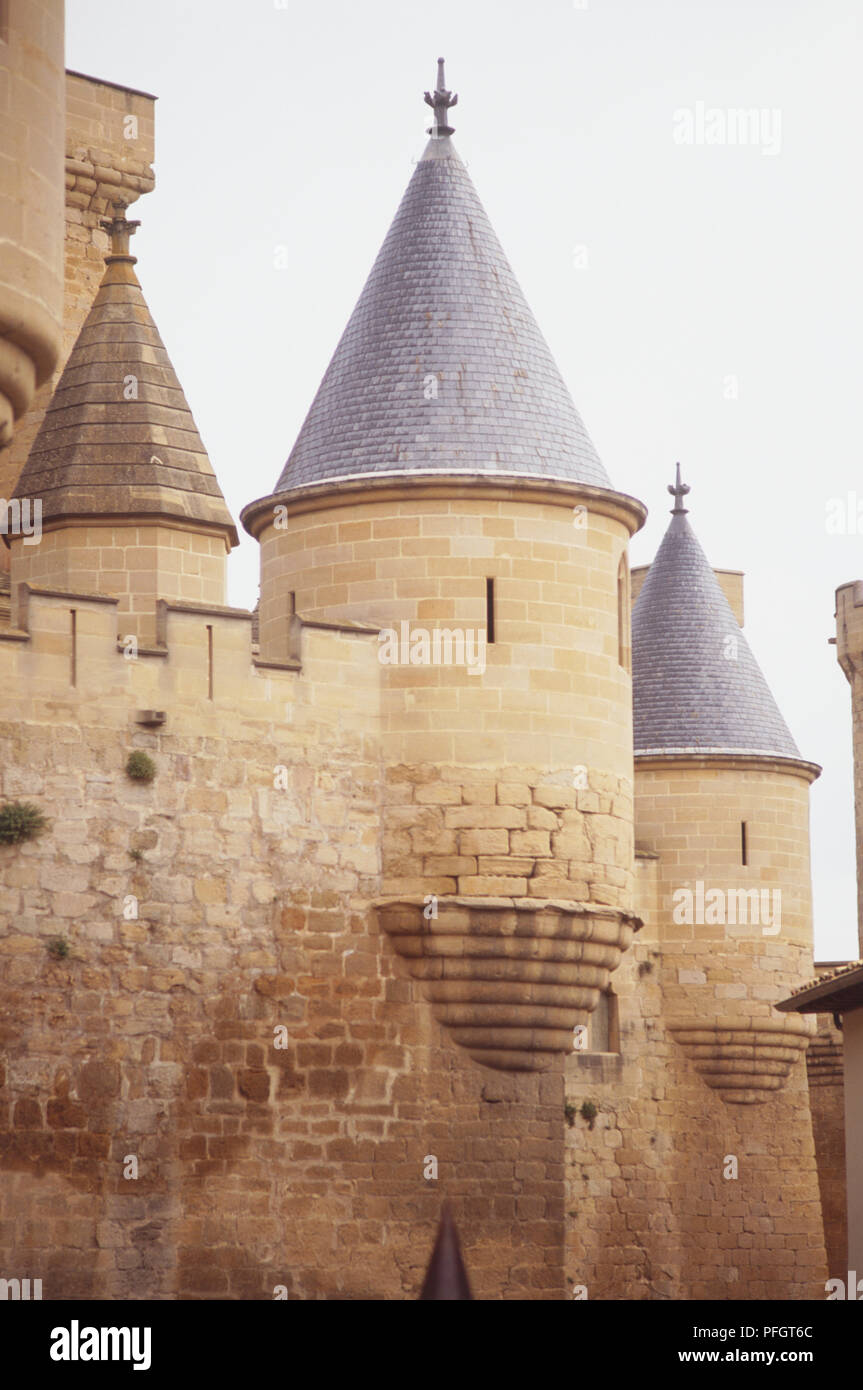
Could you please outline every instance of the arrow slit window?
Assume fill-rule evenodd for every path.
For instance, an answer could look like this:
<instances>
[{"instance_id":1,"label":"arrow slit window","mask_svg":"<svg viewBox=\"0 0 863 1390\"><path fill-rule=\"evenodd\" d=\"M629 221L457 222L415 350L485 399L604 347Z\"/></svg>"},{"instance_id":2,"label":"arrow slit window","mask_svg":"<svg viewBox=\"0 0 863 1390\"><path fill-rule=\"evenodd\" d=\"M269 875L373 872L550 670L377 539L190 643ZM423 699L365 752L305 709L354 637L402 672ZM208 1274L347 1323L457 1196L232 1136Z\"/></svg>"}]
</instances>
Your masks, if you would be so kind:
<instances>
[{"instance_id":1,"label":"arrow slit window","mask_svg":"<svg viewBox=\"0 0 863 1390\"><path fill-rule=\"evenodd\" d=\"M623 554L618 567L617 584L618 646L618 664L627 671L631 673L631 625L630 602L630 580L627 556Z\"/></svg>"}]
</instances>

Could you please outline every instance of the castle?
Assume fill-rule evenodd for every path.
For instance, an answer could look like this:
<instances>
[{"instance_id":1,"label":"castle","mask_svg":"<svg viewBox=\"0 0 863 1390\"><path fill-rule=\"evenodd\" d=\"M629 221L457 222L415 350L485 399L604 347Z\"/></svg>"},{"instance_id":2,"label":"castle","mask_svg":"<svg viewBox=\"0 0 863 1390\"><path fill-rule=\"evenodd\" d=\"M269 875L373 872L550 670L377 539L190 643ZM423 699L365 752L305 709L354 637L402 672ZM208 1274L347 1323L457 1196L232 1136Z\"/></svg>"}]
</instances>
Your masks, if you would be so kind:
<instances>
[{"instance_id":1,"label":"castle","mask_svg":"<svg viewBox=\"0 0 863 1390\"><path fill-rule=\"evenodd\" d=\"M416 1298L444 1197L452 1207L477 1298L816 1299L843 1258L836 1150L837 1041L821 1027L811 1093L804 1059L814 1023L773 1006L813 975L807 792L819 769L800 755L742 633L742 576L710 567L689 521L679 469L670 523L653 565L629 575L628 546L647 510L609 481L455 149L442 63L427 145L272 495L248 503L241 520L262 550L259 612L225 607L226 559L238 535L136 276L127 207L151 186L152 99L74 74L68 75L66 344L47 332L21 402L0 375L11 443L0 458L0 479L22 518L40 510L41 537L8 528L10 575L0 631L2 806L31 801L49 818L44 833L1 846L3 1272L42 1281L45 1298Z\"/></svg>"}]
</instances>

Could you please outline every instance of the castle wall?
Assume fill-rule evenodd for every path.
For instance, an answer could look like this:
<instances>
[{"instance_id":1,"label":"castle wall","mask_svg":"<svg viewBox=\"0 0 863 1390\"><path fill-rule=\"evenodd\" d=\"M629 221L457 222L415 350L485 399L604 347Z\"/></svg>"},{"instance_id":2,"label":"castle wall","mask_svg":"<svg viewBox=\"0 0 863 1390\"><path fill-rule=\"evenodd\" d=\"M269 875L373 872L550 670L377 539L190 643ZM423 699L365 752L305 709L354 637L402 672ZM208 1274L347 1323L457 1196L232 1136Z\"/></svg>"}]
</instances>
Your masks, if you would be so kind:
<instances>
[{"instance_id":1,"label":"castle wall","mask_svg":"<svg viewBox=\"0 0 863 1390\"><path fill-rule=\"evenodd\" d=\"M504 1076L479 1067L447 1037L368 908L379 889L380 669L374 636L304 627L299 641L301 668L251 664L249 615L176 605L162 609L168 654L127 661L116 651L116 603L32 592L21 609L30 635L7 633L0 643L5 709L1 731L2 797L34 800L52 819L46 835L0 849L3 1085L0 1095L2 1268L43 1280L44 1298L269 1298L283 1285L291 1298L416 1297L444 1195L452 1202L476 1294L485 1297L559 1297L563 1279L562 1066L540 1076ZM150 784L130 782L122 770L132 748L149 751L159 771ZM76 685L70 685L69 607L77 611ZM165 710L162 728L140 727L138 710ZM214 632L211 700L206 626Z\"/></svg>"},{"instance_id":2,"label":"castle wall","mask_svg":"<svg viewBox=\"0 0 863 1390\"><path fill-rule=\"evenodd\" d=\"M567 1064L566 1099L574 1114L567 1136L567 1280L570 1288L585 1286L589 1299L823 1299L827 1271L804 1066L798 1063L782 1090L760 1105L729 1105L697 1075L665 1024L660 986L661 952L643 929L613 978L620 1013L620 1055L573 1053ZM598 1109L592 1127L577 1113L587 1100ZM731 1156L737 1160L736 1178L726 1176Z\"/></svg>"},{"instance_id":3,"label":"castle wall","mask_svg":"<svg viewBox=\"0 0 863 1390\"><path fill-rule=\"evenodd\" d=\"M811 972L807 781L771 767L641 767L633 874L633 793L626 550L635 512L622 498L578 507L578 488L472 481L291 496L287 514L262 528L261 660L252 660L249 615L223 608L225 541L177 526L72 525L14 550L12 630L0 630L0 795L37 801L52 822L40 838L0 848L0 1162L0 1260L11 1277L41 1278L46 1298L268 1298L416 1297L444 1195L452 1202L474 1288L480 1298L559 1298L567 1280L593 1298L821 1297L826 1270L819 1209L825 1205L831 1262L837 1252L837 1087L813 1085L814 1144L799 1023L777 1019L771 1004ZM60 370L97 290L105 241L100 218L152 188L153 97L67 73L65 306ZM672 892L700 877L721 890L782 887L780 932L674 921ZM482 649L483 676L443 661L384 661L378 634L356 623L487 632L487 581L493 580L495 641ZM620 1052L557 1054L625 951L611 982L619 1013ZM30 150L23 214L60 212L55 189L35 185L60 155L59 88L42 106L42 146ZM0 494L10 496L53 388L46 381L0 462ZM41 348L54 360L59 267L47 242L24 231L38 264L32 303L55 301ZM152 753L157 780L136 784L123 771L131 749ZM742 624L742 576L716 572ZM152 648L129 661L116 649L118 629ZM741 819L749 825L750 864L738 865ZM645 923L628 952L634 907Z\"/></svg>"}]
</instances>

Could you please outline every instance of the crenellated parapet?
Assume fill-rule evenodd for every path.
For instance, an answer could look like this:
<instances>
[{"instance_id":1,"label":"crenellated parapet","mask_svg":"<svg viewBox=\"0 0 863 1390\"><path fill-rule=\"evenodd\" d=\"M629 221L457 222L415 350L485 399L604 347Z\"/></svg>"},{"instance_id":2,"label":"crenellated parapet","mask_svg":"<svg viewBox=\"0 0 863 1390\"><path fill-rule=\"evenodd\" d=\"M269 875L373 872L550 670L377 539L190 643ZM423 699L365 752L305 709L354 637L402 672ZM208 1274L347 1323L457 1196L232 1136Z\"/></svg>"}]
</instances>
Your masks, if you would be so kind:
<instances>
[{"instance_id":1,"label":"crenellated parapet","mask_svg":"<svg viewBox=\"0 0 863 1390\"><path fill-rule=\"evenodd\" d=\"M0 668L9 718L25 717L31 703L44 700L86 710L98 706L99 718L156 739L172 734L175 717L202 729L222 724L232 709L289 733L305 722L314 723L325 742L328 722L336 730L351 726L372 735L379 725L379 673L374 629L349 624L333 625L294 623L293 655L283 662L261 661L252 640L252 613L241 609L158 599L155 642L140 645L133 635L117 637L117 598L102 594L69 592L21 583L13 595L13 623L0 629ZM154 711L165 717L155 720L140 717Z\"/></svg>"},{"instance_id":2,"label":"crenellated parapet","mask_svg":"<svg viewBox=\"0 0 863 1390\"><path fill-rule=\"evenodd\" d=\"M833 640L836 650L836 658L852 688L863 673L863 581L858 580L844 584L836 589L836 636Z\"/></svg>"}]
</instances>

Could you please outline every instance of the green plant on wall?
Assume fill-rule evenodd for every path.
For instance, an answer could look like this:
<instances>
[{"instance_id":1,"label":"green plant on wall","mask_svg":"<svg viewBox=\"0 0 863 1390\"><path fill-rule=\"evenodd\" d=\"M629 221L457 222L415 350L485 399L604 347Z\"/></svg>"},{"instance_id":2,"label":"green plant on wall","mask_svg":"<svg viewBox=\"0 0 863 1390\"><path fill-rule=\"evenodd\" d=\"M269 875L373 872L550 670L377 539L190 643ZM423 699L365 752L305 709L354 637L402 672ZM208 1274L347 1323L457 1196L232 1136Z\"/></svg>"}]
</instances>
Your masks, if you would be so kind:
<instances>
[{"instance_id":1,"label":"green plant on wall","mask_svg":"<svg viewBox=\"0 0 863 1390\"><path fill-rule=\"evenodd\" d=\"M35 837L48 827L48 821L42 812L34 803L14 801L5 803L0 809L0 842L15 843Z\"/></svg>"},{"instance_id":2,"label":"green plant on wall","mask_svg":"<svg viewBox=\"0 0 863 1390\"><path fill-rule=\"evenodd\" d=\"M126 774L130 779L148 782L153 780L156 774L156 765L146 752L139 750L135 750L130 754L126 764Z\"/></svg>"},{"instance_id":3,"label":"green plant on wall","mask_svg":"<svg viewBox=\"0 0 863 1390\"><path fill-rule=\"evenodd\" d=\"M591 1131L594 1127L594 1122L598 1112L595 1104L591 1101L585 1101L582 1105L579 1112L582 1118L588 1122L588 1127Z\"/></svg>"},{"instance_id":4,"label":"green plant on wall","mask_svg":"<svg viewBox=\"0 0 863 1390\"><path fill-rule=\"evenodd\" d=\"M576 1108L572 1103L567 1102L564 1107L564 1114L567 1122L570 1127L574 1125L577 1112Z\"/></svg>"},{"instance_id":5,"label":"green plant on wall","mask_svg":"<svg viewBox=\"0 0 863 1390\"><path fill-rule=\"evenodd\" d=\"M68 941L61 937L54 937L47 944L47 950L52 959L61 960L68 958L70 954L70 947Z\"/></svg>"}]
</instances>

